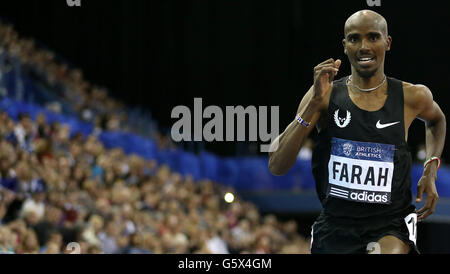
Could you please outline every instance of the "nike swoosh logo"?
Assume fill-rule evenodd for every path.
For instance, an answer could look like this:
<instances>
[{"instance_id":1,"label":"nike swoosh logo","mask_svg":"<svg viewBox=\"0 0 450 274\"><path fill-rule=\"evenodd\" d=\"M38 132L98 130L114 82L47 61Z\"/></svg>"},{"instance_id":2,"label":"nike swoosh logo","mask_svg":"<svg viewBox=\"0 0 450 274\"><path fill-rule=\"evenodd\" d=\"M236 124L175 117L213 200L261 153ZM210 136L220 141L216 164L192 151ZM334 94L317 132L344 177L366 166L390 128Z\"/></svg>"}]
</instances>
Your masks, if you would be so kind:
<instances>
[{"instance_id":1,"label":"nike swoosh logo","mask_svg":"<svg viewBox=\"0 0 450 274\"><path fill-rule=\"evenodd\" d=\"M382 129L399 123L401 122L399 121L391 123L383 124L380 123L380 121L379 119L376 125L376 126L378 129Z\"/></svg>"}]
</instances>

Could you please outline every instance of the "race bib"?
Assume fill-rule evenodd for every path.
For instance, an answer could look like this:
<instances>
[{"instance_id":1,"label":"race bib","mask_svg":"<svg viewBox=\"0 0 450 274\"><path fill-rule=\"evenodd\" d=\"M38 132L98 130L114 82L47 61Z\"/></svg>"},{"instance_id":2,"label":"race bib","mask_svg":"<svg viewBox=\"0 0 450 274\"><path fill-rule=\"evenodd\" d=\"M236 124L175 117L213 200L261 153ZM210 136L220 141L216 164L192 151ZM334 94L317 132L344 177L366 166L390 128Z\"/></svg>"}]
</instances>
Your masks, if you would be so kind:
<instances>
[{"instance_id":1,"label":"race bib","mask_svg":"<svg viewBox=\"0 0 450 274\"><path fill-rule=\"evenodd\" d=\"M395 149L395 145L352 141L332 137L332 143L331 154L328 166L329 172L329 184L328 195L338 198L351 201L367 203L390 204L391 200L391 189L394 166L393 162Z\"/></svg>"}]
</instances>

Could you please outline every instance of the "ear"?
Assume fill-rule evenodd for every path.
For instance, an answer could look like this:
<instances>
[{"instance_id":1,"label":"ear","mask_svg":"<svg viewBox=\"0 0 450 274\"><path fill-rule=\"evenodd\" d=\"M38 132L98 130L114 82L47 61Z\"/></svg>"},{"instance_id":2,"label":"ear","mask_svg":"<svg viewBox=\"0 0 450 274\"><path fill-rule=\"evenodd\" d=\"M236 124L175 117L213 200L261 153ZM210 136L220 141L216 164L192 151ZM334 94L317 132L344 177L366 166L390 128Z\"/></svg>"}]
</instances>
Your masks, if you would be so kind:
<instances>
[{"instance_id":1,"label":"ear","mask_svg":"<svg viewBox=\"0 0 450 274\"><path fill-rule=\"evenodd\" d=\"M386 39L386 51L390 51L391 46L392 42L392 37L388 35Z\"/></svg>"},{"instance_id":2,"label":"ear","mask_svg":"<svg viewBox=\"0 0 450 274\"><path fill-rule=\"evenodd\" d=\"M345 37L342 41L342 44L344 48L344 52L346 56L347 55L346 44L346 40Z\"/></svg>"}]
</instances>

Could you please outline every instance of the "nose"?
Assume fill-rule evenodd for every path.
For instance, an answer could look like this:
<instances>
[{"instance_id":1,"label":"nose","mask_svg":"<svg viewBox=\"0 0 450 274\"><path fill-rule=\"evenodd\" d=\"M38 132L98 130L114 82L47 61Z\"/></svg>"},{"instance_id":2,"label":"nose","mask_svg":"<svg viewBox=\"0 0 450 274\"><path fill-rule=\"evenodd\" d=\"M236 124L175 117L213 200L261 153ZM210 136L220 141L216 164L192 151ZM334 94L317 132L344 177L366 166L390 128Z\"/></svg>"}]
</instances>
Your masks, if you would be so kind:
<instances>
[{"instance_id":1,"label":"nose","mask_svg":"<svg viewBox=\"0 0 450 274\"><path fill-rule=\"evenodd\" d=\"M370 53L369 42L367 40L363 39L362 38L361 44L359 50L358 50L360 55L368 54Z\"/></svg>"},{"instance_id":2,"label":"nose","mask_svg":"<svg viewBox=\"0 0 450 274\"><path fill-rule=\"evenodd\" d=\"M368 46L368 41L366 39L362 39L361 44L361 49L363 50L367 50L368 49L367 44Z\"/></svg>"}]
</instances>

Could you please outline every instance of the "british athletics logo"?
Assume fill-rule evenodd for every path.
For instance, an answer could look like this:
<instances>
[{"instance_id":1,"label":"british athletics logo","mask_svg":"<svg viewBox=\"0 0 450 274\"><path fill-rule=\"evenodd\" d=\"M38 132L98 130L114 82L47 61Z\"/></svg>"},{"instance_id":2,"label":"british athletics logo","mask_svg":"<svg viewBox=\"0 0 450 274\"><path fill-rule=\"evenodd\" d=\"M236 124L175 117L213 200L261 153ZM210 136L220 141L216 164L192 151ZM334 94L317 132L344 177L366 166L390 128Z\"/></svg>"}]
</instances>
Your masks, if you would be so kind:
<instances>
[{"instance_id":1,"label":"british athletics logo","mask_svg":"<svg viewBox=\"0 0 450 274\"><path fill-rule=\"evenodd\" d=\"M362 142L333 138L332 143L331 155L328 167L329 171L329 183L328 195L338 198L357 202L370 203L389 204L391 199L391 193L392 179L394 166L393 162L395 146L386 144Z\"/></svg>"}]
</instances>

